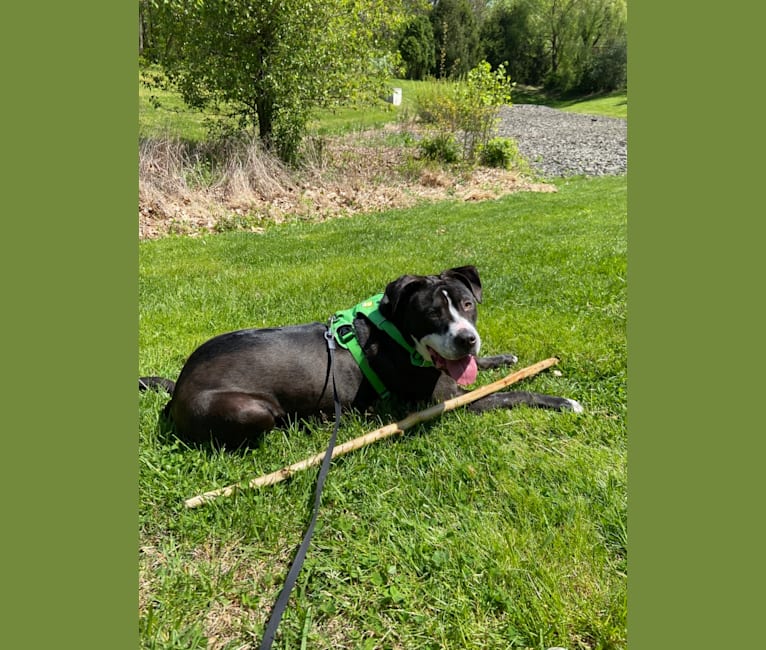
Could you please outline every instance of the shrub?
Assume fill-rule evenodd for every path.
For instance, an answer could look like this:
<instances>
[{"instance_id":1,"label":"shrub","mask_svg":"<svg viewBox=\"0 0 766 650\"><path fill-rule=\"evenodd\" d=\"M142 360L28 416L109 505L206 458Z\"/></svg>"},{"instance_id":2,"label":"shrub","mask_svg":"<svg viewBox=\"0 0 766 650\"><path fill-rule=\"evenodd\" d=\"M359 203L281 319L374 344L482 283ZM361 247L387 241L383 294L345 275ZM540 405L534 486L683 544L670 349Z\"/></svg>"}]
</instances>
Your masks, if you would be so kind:
<instances>
[{"instance_id":1,"label":"shrub","mask_svg":"<svg viewBox=\"0 0 766 650\"><path fill-rule=\"evenodd\" d=\"M433 136L428 136L422 139L419 145L420 152L423 157L430 160L434 160L449 164L457 162L460 158L460 151L459 146L453 135L449 133L441 133Z\"/></svg>"},{"instance_id":2,"label":"shrub","mask_svg":"<svg viewBox=\"0 0 766 650\"><path fill-rule=\"evenodd\" d=\"M453 139L460 139L463 159L470 162L474 160L476 152L488 142L496 133L498 111L501 105L510 104L510 80L506 73L504 63L493 72L488 62L484 61L469 72L464 82L439 84L430 92L418 97L416 105L420 119L430 126L435 135L443 138L447 134L452 135Z\"/></svg>"},{"instance_id":3,"label":"shrub","mask_svg":"<svg viewBox=\"0 0 766 650\"><path fill-rule=\"evenodd\" d=\"M479 152L479 157L482 164L491 167L495 167L507 169L514 167L524 167L524 162L519 152L517 142L509 138L496 137L490 140L480 147Z\"/></svg>"}]
</instances>

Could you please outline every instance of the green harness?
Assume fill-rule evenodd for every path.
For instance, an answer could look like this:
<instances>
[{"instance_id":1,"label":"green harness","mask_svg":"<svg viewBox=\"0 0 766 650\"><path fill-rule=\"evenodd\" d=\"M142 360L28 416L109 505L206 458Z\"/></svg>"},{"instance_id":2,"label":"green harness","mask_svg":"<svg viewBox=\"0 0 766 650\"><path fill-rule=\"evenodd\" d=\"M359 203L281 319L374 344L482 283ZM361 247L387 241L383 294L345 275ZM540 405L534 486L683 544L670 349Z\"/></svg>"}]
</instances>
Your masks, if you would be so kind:
<instances>
[{"instance_id":1,"label":"green harness","mask_svg":"<svg viewBox=\"0 0 766 650\"><path fill-rule=\"evenodd\" d=\"M349 351L352 355L367 379L382 398L386 398L391 394L371 367L360 345L354 326L354 321L357 316L361 315L368 319L373 325L387 334L409 353L411 363L416 366L423 367L433 366L432 362L423 358L405 339L399 330L379 312L379 304L384 294L380 293L373 296L348 309L337 312L331 317L329 327L338 345Z\"/></svg>"}]
</instances>

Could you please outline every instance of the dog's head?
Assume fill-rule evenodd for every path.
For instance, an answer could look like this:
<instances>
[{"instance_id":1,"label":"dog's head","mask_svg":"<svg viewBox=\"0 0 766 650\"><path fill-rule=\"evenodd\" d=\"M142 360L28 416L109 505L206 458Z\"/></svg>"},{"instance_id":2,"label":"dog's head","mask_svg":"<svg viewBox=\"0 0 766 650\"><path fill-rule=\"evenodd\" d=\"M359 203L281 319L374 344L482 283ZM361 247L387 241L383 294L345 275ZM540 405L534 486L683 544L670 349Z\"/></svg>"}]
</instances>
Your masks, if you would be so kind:
<instances>
[{"instance_id":1,"label":"dog's head","mask_svg":"<svg viewBox=\"0 0 766 650\"><path fill-rule=\"evenodd\" d=\"M379 307L381 313L399 329L405 337L411 339L417 351L426 359L430 359L436 367L450 375L460 384L469 384L475 381L477 369L475 358L479 351L481 340L476 328L477 312L477 303L481 302L482 292L478 271L474 266L464 266L443 271L438 275L419 276L415 275L405 275L388 284Z\"/></svg>"}]
</instances>

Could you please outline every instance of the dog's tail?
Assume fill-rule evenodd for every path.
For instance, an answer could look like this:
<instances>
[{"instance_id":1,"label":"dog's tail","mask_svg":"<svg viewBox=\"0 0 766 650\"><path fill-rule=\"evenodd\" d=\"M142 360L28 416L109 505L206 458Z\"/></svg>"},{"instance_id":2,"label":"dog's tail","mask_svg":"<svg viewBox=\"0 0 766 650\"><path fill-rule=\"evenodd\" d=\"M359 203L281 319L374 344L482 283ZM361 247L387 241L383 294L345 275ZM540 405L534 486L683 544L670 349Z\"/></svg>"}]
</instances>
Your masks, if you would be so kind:
<instances>
[{"instance_id":1,"label":"dog's tail","mask_svg":"<svg viewBox=\"0 0 766 650\"><path fill-rule=\"evenodd\" d=\"M164 390L172 396L175 386L175 382L165 378L154 376L149 376L147 377L140 377L138 381L139 383L139 391L145 391L151 388Z\"/></svg>"}]
</instances>

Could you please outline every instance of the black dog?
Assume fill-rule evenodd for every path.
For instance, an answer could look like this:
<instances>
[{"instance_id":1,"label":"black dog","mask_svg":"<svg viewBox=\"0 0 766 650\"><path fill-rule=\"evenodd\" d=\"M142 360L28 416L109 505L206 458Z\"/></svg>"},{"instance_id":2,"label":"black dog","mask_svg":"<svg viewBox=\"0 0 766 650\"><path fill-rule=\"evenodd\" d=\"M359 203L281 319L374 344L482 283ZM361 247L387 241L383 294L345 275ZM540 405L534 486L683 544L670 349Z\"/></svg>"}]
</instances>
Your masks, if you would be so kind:
<instances>
[{"instance_id":1,"label":"black dog","mask_svg":"<svg viewBox=\"0 0 766 650\"><path fill-rule=\"evenodd\" d=\"M387 285L384 293L364 301L351 310L336 313L329 327L321 323L265 329L247 329L219 335L198 347L188 359L176 382L156 377L140 378L139 387L161 386L173 395L164 412L171 418L178 437L193 441L214 441L235 446L254 439L289 417L301 418L333 410L332 379L327 337L334 337L338 346L334 355L334 375L341 406L364 410L389 392L408 402L443 401L466 391L459 386L474 383L478 369L495 368L517 362L514 354L479 358L480 337L476 329L477 304L482 298L481 282L475 266L448 269L437 276L405 275ZM477 412L497 408L510 408L519 404L581 412L581 404L571 399L517 391L491 394L467 406Z\"/></svg>"}]
</instances>

